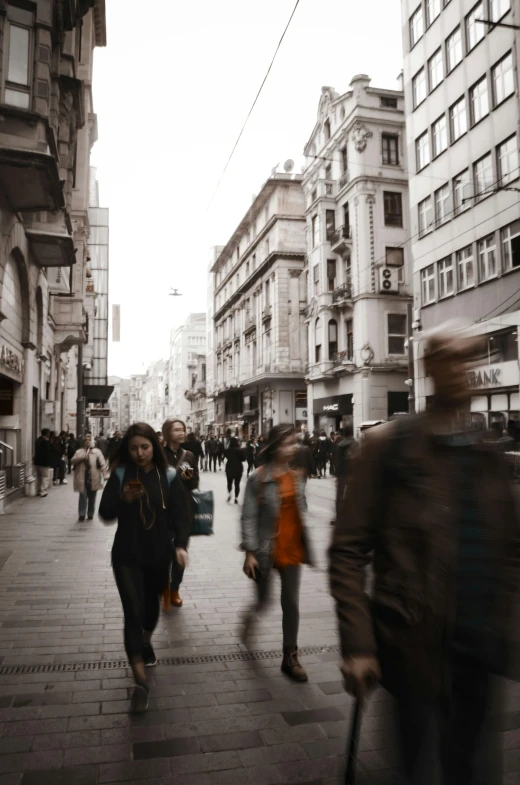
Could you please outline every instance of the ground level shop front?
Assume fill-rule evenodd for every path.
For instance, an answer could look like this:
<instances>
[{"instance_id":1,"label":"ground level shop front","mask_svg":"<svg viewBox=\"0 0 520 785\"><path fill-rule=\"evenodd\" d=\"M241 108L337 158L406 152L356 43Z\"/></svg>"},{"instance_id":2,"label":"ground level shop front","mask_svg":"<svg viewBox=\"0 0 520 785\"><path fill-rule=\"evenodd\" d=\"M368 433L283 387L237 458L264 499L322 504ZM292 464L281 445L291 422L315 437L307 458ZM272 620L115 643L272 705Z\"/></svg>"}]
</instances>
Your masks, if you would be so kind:
<instances>
[{"instance_id":1,"label":"ground level shop front","mask_svg":"<svg viewBox=\"0 0 520 785\"><path fill-rule=\"evenodd\" d=\"M299 431L308 427L307 392L303 380L296 378L281 379L255 385L246 385L241 389L234 388L224 391L215 400L215 416L214 431L222 435L229 428L240 438L246 439L252 436L267 435L272 426L282 423L292 423Z\"/></svg>"}]
</instances>

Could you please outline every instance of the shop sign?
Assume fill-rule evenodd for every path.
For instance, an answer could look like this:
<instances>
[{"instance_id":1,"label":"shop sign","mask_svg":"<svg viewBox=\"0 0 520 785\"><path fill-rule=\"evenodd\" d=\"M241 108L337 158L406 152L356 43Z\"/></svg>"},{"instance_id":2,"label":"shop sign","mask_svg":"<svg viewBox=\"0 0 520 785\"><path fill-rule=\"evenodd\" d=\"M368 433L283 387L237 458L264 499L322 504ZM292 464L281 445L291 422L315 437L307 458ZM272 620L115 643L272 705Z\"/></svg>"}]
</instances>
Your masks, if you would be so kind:
<instances>
[{"instance_id":1,"label":"shop sign","mask_svg":"<svg viewBox=\"0 0 520 785\"><path fill-rule=\"evenodd\" d=\"M339 411L339 404L337 403L333 403L335 404L331 404L325 405L323 407L323 411L326 412L332 412L334 413Z\"/></svg>"},{"instance_id":2,"label":"shop sign","mask_svg":"<svg viewBox=\"0 0 520 785\"><path fill-rule=\"evenodd\" d=\"M500 375L501 377L501 368L490 368L486 370L470 371L467 373L468 383L471 389L483 387L493 387L500 386L501 382Z\"/></svg>"},{"instance_id":3,"label":"shop sign","mask_svg":"<svg viewBox=\"0 0 520 785\"><path fill-rule=\"evenodd\" d=\"M15 352L8 346L4 344L0 348L0 368L5 370L6 369L17 376L22 377L24 372L24 361L22 357Z\"/></svg>"},{"instance_id":4,"label":"shop sign","mask_svg":"<svg viewBox=\"0 0 520 785\"><path fill-rule=\"evenodd\" d=\"M349 415L353 413L352 394L344 394L337 396L331 396L314 400L313 405L313 413L316 415L322 414L326 416Z\"/></svg>"}]
</instances>

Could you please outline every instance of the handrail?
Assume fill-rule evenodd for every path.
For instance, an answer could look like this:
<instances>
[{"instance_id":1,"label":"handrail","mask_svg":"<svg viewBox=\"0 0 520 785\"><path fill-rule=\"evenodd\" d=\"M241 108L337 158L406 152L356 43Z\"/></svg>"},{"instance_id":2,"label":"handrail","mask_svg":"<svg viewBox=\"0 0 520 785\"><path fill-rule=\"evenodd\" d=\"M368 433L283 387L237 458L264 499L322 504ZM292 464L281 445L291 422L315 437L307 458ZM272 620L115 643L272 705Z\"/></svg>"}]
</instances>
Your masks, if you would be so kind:
<instances>
[{"instance_id":1,"label":"handrail","mask_svg":"<svg viewBox=\"0 0 520 785\"><path fill-rule=\"evenodd\" d=\"M14 448L10 445L0 440L0 444L1 446L6 448L13 452L14 452Z\"/></svg>"}]
</instances>

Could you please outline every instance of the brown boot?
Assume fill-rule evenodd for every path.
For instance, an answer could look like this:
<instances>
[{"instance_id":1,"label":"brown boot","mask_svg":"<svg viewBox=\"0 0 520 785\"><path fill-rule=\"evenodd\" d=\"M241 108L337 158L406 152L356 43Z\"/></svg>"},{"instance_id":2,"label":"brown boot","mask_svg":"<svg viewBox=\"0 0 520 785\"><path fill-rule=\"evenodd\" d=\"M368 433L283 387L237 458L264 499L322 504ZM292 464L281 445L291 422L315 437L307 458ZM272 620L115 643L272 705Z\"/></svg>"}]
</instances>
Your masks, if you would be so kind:
<instances>
[{"instance_id":1,"label":"brown boot","mask_svg":"<svg viewBox=\"0 0 520 785\"><path fill-rule=\"evenodd\" d=\"M163 602L163 608L166 612L171 610L171 603L170 590L168 587L163 590L162 596Z\"/></svg>"},{"instance_id":2,"label":"brown boot","mask_svg":"<svg viewBox=\"0 0 520 785\"><path fill-rule=\"evenodd\" d=\"M180 607L183 605L183 601L178 591L173 591L173 589L170 593L170 596L171 604L176 607Z\"/></svg>"},{"instance_id":3,"label":"brown boot","mask_svg":"<svg viewBox=\"0 0 520 785\"><path fill-rule=\"evenodd\" d=\"M308 681L308 676L305 670L299 661L297 649L292 650L286 650L284 653L281 669L283 673L293 680L303 683Z\"/></svg>"}]
</instances>

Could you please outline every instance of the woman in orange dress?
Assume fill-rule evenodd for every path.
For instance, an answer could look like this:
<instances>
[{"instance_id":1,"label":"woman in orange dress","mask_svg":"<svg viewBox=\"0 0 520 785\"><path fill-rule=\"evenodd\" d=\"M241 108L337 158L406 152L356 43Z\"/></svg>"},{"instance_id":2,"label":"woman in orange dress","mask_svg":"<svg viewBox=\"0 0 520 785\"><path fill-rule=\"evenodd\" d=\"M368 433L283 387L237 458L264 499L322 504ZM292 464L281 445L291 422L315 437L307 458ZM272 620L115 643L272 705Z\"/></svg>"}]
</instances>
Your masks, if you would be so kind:
<instances>
[{"instance_id":1,"label":"woman in orange dress","mask_svg":"<svg viewBox=\"0 0 520 785\"><path fill-rule=\"evenodd\" d=\"M272 586L273 569L277 570L281 579L281 601L283 616L283 649L282 672L297 681L307 681L307 673L299 661L297 641L299 622L299 594L302 563L312 563L307 532L305 524L306 506L303 483L298 475L289 468L297 449L295 429L292 425L279 425L271 429L262 457L264 463L250 475L247 482L241 520L242 526L242 545L246 553L243 572L256 582L257 600L244 619L246 639L258 613L264 610L268 603Z\"/></svg>"}]
</instances>

